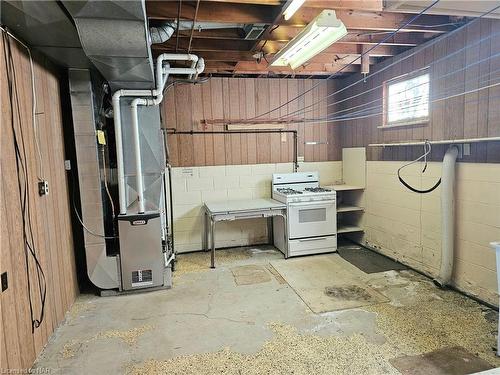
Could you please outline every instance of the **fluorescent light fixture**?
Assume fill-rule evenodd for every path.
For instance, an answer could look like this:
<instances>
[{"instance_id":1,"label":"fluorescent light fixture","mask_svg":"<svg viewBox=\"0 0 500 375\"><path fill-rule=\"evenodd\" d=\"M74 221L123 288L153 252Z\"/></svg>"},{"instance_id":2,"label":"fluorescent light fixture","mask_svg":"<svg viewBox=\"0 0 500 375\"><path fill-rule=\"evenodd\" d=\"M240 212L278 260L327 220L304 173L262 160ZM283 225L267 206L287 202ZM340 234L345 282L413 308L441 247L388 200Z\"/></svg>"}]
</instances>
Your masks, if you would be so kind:
<instances>
[{"instance_id":1,"label":"fluorescent light fixture","mask_svg":"<svg viewBox=\"0 0 500 375\"><path fill-rule=\"evenodd\" d=\"M306 0L291 0L286 8L283 13L284 18L285 20L289 20L298 9L302 6L305 1Z\"/></svg>"},{"instance_id":2,"label":"fluorescent light fixture","mask_svg":"<svg viewBox=\"0 0 500 375\"><path fill-rule=\"evenodd\" d=\"M293 69L295 69L346 35L347 31L345 25L336 18L335 10L324 10L310 23L294 38L283 47L274 57L270 66L289 66Z\"/></svg>"}]
</instances>

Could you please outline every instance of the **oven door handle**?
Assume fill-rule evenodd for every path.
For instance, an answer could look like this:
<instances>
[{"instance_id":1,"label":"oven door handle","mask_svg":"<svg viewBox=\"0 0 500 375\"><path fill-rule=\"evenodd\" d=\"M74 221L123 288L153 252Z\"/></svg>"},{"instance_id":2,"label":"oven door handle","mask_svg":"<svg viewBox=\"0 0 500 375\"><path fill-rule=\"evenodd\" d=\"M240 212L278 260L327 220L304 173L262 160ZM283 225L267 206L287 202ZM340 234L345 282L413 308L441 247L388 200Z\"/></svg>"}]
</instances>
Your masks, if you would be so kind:
<instances>
[{"instance_id":1,"label":"oven door handle","mask_svg":"<svg viewBox=\"0 0 500 375\"><path fill-rule=\"evenodd\" d=\"M328 206L335 205L336 201L334 200L326 200L324 201L313 201L294 203L289 203L289 206L292 207L317 206Z\"/></svg>"}]
</instances>

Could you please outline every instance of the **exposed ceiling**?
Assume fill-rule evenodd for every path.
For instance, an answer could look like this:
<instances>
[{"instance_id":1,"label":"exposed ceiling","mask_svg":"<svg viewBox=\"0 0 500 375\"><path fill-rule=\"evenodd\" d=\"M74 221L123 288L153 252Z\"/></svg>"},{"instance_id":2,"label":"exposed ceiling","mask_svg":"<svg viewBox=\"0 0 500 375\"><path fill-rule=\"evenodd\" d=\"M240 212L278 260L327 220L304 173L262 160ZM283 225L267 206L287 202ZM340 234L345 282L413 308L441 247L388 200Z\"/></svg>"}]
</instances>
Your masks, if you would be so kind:
<instances>
[{"instance_id":1,"label":"exposed ceiling","mask_svg":"<svg viewBox=\"0 0 500 375\"><path fill-rule=\"evenodd\" d=\"M200 22L226 23L231 27L212 29L196 28L181 30L165 43L153 45L153 54L170 51L195 53L204 58L206 62L205 74L237 76L310 76L327 77L343 68L342 74L358 72L361 64L361 54L385 38L392 32L410 20L415 14L388 12L383 10L383 0L307 0L289 21L285 21L281 13L287 1L269 0L211 0L189 1L182 0L162 1L146 0L147 15L152 26L163 22L180 20ZM317 16L324 9L334 9L348 30L348 35L315 57L302 67L294 71L286 67L270 67L268 63L274 54L290 40L299 33L301 29ZM452 30L463 23L463 19L446 15L429 15L425 14L369 53L369 63L373 64L420 44L434 37ZM257 40L245 39L246 32L242 25L264 25L265 30ZM255 58L262 51L261 58ZM230 23L240 25L233 27Z\"/></svg>"}]
</instances>

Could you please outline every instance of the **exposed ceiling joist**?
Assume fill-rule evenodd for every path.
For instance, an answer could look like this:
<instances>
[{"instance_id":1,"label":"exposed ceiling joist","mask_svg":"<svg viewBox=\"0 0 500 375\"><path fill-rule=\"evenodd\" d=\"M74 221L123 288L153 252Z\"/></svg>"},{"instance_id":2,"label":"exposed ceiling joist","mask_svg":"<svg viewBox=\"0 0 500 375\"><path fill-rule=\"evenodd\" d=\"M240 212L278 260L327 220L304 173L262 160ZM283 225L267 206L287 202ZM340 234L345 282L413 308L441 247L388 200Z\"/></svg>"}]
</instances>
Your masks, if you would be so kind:
<instances>
[{"instance_id":1,"label":"exposed ceiling joist","mask_svg":"<svg viewBox=\"0 0 500 375\"><path fill-rule=\"evenodd\" d=\"M410 20L414 16L399 13L379 12L355 11L337 10L336 15L345 25L347 29L385 31L394 31ZM450 26L439 26L448 22L448 18L444 16L433 16L423 15L418 18L418 22L413 23L407 27L400 30L400 32L416 32L441 34L450 30ZM296 13L291 19L282 23L283 25L295 27L303 27L313 20L319 14L320 10L315 8L301 8L301 11Z\"/></svg>"},{"instance_id":2,"label":"exposed ceiling joist","mask_svg":"<svg viewBox=\"0 0 500 375\"><path fill-rule=\"evenodd\" d=\"M324 53L337 54L356 54L361 53L361 46L354 44L338 44L336 43L324 50ZM376 57L393 56L400 52L397 47L387 46L377 46L370 51L370 55ZM284 47L285 43L276 42L268 41L263 49L265 53L275 53Z\"/></svg>"},{"instance_id":3,"label":"exposed ceiling joist","mask_svg":"<svg viewBox=\"0 0 500 375\"><path fill-rule=\"evenodd\" d=\"M208 21L226 23L238 23L251 24L258 23L271 24L279 11L278 7L271 7L264 5L242 4L234 4L223 2L207 2L205 1L200 3L197 17L197 21L204 22ZM175 1L147 1L146 5L148 16L152 19L163 19L172 20L177 19L178 13L178 3ZM180 18L192 21L196 7L196 1L183 1Z\"/></svg>"},{"instance_id":4,"label":"exposed ceiling joist","mask_svg":"<svg viewBox=\"0 0 500 375\"><path fill-rule=\"evenodd\" d=\"M273 72L277 74L289 74L302 75L306 74L317 75L330 75L337 72L345 66L344 64L330 63L310 63L300 68L293 70L289 67L277 66L270 66L265 62L258 63L256 62L239 62L236 66L236 71L240 73L257 72L264 73ZM346 73L360 71L356 66L352 65L347 67L342 71Z\"/></svg>"}]
</instances>

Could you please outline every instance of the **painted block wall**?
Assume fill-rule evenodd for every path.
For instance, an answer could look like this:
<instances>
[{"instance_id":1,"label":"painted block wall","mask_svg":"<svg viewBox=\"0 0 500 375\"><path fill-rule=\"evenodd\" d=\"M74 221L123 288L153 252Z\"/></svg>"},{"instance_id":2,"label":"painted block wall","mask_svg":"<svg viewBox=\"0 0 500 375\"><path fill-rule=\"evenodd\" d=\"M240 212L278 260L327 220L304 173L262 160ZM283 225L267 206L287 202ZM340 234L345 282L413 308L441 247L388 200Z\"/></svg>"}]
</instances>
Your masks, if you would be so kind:
<instances>
[{"instance_id":1,"label":"painted block wall","mask_svg":"<svg viewBox=\"0 0 500 375\"><path fill-rule=\"evenodd\" d=\"M286 173L294 171L291 163L236 165L195 167L177 167L172 169L172 177L174 225L174 246L179 253L193 251L202 250L203 218L202 203L210 201L239 200L271 197L271 179L273 173ZM267 225L265 219L250 219L218 223L216 231L216 247L231 247L267 243ZM342 174L342 163L337 160L327 162L310 162L300 163L299 171L318 171L320 175L320 184L325 185L333 184L340 181Z\"/></svg>"},{"instance_id":2,"label":"painted block wall","mask_svg":"<svg viewBox=\"0 0 500 375\"><path fill-rule=\"evenodd\" d=\"M365 212L362 223L365 229L363 240L367 245L377 248L382 253L399 260L431 276L435 276L439 273L441 250L441 229L440 188L429 194L417 194L406 189L398 180L396 171L405 162L389 161L367 161L367 185L364 195ZM455 286L492 304L498 305L495 258L495 254L489 246L490 242L500 240L500 164L457 163L456 200L456 227L453 281ZM404 177L413 186L424 189L432 186L441 175L441 163L429 163L426 173L422 174L422 164L412 166L405 169Z\"/></svg>"}]
</instances>

